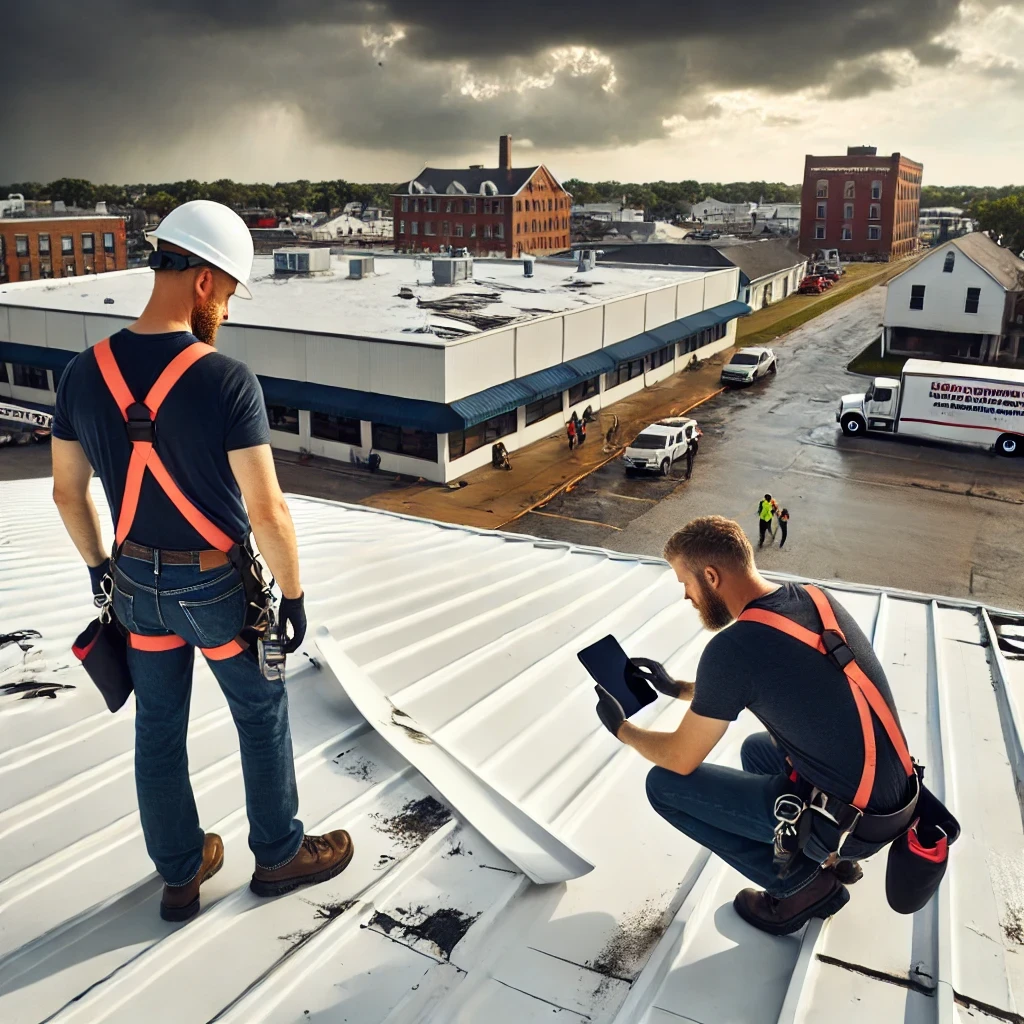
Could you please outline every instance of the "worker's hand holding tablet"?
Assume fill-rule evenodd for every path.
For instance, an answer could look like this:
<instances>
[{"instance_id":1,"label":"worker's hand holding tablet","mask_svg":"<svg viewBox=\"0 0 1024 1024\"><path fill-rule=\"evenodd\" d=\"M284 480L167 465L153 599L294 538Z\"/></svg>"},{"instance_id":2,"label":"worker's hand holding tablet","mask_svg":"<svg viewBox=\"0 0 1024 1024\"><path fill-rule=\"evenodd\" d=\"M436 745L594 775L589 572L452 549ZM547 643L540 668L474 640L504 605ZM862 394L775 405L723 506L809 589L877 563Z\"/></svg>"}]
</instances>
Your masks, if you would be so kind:
<instances>
[{"instance_id":1,"label":"worker's hand holding tablet","mask_svg":"<svg viewBox=\"0 0 1024 1024\"><path fill-rule=\"evenodd\" d=\"M599 698L596 710L604 726L616 736L626 718L633 716L643 708L656 700L656 692L628 658L614 636L608 635L596 643L579 652L577 656L597 684L595 688Z\"/></svg>"}]
</instances>

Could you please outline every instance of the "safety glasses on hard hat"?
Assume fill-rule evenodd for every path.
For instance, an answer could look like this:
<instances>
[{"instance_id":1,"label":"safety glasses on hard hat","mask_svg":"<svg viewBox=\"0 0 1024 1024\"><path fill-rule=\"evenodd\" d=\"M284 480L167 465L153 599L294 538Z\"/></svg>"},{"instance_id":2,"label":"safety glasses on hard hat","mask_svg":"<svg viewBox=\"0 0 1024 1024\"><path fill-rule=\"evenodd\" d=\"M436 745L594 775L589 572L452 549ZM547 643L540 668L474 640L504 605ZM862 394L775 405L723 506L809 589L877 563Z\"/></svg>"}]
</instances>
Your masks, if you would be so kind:
<instances>
[{"instance_id":1,"label":"safety glasses on hard hat","mask_svg":"<svg viewBox=\"0 0 1024 1024\"><path fill-rule=\"evenodd\" d=\"M172 270L183 271L190 268L201 267L213 267L209 262L197 256L185 254L167 250L156 250L149 255L148 262L149 267L154 270Z\"/></svg>"}]
</instances>

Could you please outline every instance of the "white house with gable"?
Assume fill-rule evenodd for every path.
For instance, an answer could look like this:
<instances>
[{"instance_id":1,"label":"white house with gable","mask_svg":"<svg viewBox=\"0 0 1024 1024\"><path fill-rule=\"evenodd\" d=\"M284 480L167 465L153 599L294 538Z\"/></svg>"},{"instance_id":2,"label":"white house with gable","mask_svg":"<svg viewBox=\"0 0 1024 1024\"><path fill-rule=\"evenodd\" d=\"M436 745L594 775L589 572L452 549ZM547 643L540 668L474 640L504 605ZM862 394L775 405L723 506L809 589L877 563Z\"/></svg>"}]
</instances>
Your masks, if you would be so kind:
<instances>
[{"instance_id":1,"label":"white house with gable","mask_svg":"<svg viewBox=\"0 0 1024 1024\"><path fill-rule=\"evenodd\" d=\"M882 353L992 363L1016 363L1023 358L1021 339L1024 329L1024 261L980 232L972 232L941 245L888 282L882 337Z\"/></svg>"}]
</instances>

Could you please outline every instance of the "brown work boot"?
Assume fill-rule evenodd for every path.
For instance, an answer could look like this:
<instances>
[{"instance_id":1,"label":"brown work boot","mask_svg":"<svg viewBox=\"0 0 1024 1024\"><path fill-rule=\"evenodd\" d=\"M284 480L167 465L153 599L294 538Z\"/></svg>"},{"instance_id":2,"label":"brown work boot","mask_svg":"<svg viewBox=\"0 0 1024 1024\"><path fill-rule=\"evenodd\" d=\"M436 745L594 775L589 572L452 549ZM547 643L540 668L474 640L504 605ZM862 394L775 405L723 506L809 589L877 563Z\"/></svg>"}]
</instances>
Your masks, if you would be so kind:
<instances>
[{"instance_id":1,"label":"brown work boot","mask_svg":"<svg viewBox=\"0 0 1024 1024\"><path fill-rule=\"evenodd\" d=\"M347 867L352 858L354 849L350 835L345 830L336 830L321 836L305 836L298 851L290 861L275 870L269 870L257 865L250 883L250 890L260 897L270 897L284 894L304 885L319 883L334 877Z\"/></svg>"},{"instance_id":2,"label":"brown work boot","mask_svg":"<svg viewBox=\"0 0 1024 1024\"><path fill-rule=\"evenodd\" d=\"M193 879L184 885L176 886L165 885L160 906L160 915L165 921L180 922L189 919L200 911L200 885L219 871L223 863L224 849L221 837L212 833L207 833L204 838L203 855L200 867Z\"/></svg>"},{"instance_id":3,"label":"brown work boot","mask_svg":"<svg viewBox=\"0 0 1024 1024\"><path fill-rule=\"evenodd\" d=\"M843 907L849 900L848 892L831 871L820 871L814 879L802 889L789 897L779 898L760 890L744 889L734 898L734 907L739 915L752 926L773 935L785 935L796 931L813 917L828 917Z\"/></svg>"},{"instance_id":4,"label":"brown work boot","mask_svg":"<svg viewBox=\"0 0 1024 1024\"><path fill-rule=\"evenodd\" d=\"M846 886L852 885L862 879L863 875L863 870L859 862L854 860L840 860L835 863L831 869L837 880Z\"/></svg>"}]
</instances>

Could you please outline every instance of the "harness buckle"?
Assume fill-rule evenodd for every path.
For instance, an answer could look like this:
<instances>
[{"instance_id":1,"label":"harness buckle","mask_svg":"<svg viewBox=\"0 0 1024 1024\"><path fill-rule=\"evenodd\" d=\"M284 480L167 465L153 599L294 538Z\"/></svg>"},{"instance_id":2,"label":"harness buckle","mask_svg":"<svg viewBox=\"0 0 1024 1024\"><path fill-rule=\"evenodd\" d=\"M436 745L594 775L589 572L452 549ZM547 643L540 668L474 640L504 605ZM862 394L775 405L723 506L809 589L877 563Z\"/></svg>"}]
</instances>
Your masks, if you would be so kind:
<instances>
[{"instance_id":1,"label":"harness buckle","mask_svg":"<svg viewBox=\"0 0 1024 1024\"><path fill-rule=\"evenodd\" d=\"M781 825L795 825L799 820L805 809L805 802L793 794L782 794L776 799L774 807L774 816Z\"/></svg>"},{"instance_id":2,"label":"harness buckle","mask_svg":"<svg viewBox=\"0 0 1024 1024\"><path fill-rule=\"evenodd\" d=\"M822 633L821 639L825 654L832 663L841 670L845 670L847 666L855 660L855 655L846 643L842 636L834 631L827 630Z\"/></svg>"},{"instance_id":3,"label":"harness buckle","mask_svg":"<svg viewBox=\"0 0 1024 1024\"><path fill-rule=\"evenodd\" d=\"M126 409L126 424L129 440L133 442L144 442L153 443L155 434L152 415L148 407L140 402L134 402Z\"/></svg>"}]
</instances>

